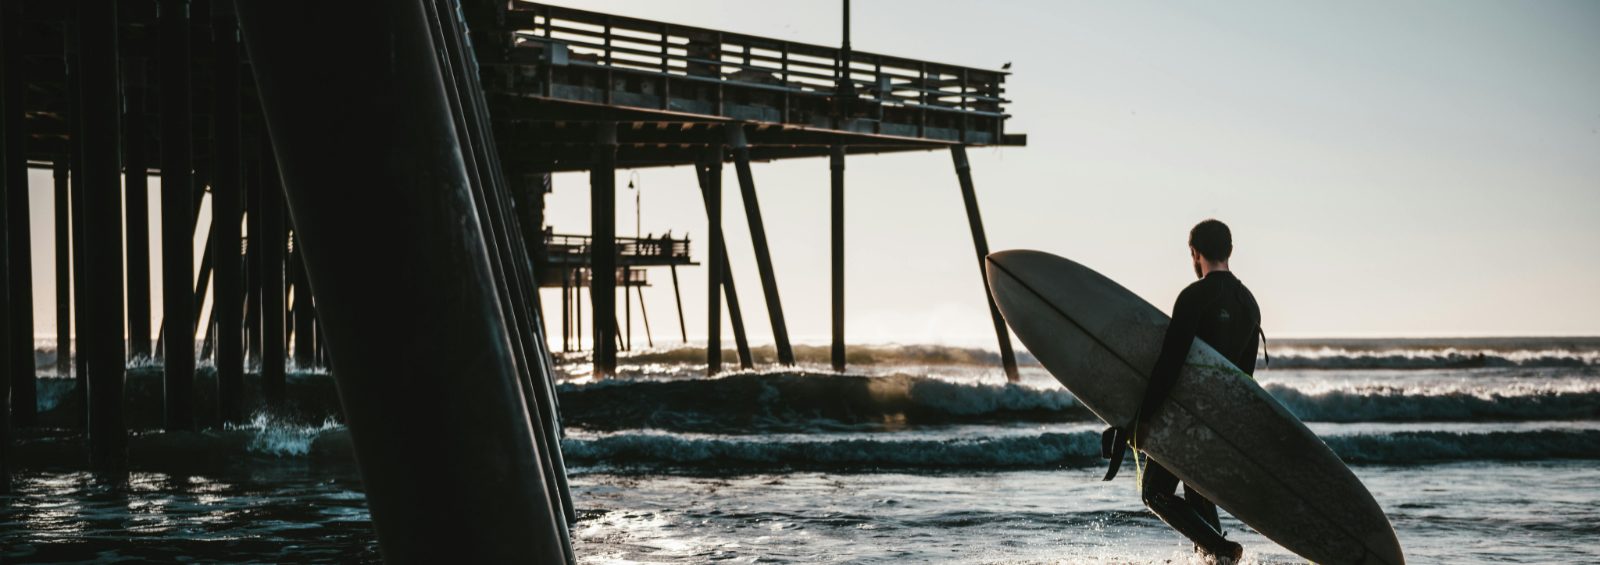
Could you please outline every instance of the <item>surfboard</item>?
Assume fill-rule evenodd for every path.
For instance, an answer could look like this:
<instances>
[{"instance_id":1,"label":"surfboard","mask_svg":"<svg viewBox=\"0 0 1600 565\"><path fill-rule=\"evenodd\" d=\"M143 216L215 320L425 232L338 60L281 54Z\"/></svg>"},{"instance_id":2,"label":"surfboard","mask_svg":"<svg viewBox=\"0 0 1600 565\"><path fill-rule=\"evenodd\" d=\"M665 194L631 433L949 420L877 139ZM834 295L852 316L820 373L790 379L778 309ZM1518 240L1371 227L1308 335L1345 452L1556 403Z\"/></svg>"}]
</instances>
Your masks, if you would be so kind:
<instances>
[{"instance_id":1,"label":"surfboard","mask_svg":"<svg viewBox=\"0 0 1600 565\"><path fill-rule=\"evenodd\" d=\"M1251 378L1201 340L1196 339L1169 399L1137 434L1138 447L1227 512L1286 549L1315 563L1403 565L1404 558L1391 524L1369 491L1331 449ZM1145 385L1159 355L1169 318L1157 308L1107 277L1068 259L1038 251L1016 250L994 253L987 257L987 278L997 306L1022 343L1081 403L1109 424L1129 423L1140 405Z\"/></svg>"}]
</instances>

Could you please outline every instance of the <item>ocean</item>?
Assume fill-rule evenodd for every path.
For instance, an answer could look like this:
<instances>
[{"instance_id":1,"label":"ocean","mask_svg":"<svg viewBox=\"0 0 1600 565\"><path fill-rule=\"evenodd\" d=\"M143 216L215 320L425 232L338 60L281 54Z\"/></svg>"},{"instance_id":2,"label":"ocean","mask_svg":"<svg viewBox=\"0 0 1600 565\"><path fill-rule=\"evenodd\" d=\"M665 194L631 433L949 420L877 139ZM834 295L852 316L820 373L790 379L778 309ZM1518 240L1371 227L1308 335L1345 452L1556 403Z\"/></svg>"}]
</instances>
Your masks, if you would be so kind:
<instances>
[{"instance_id":1,"label":"ocean","mask_svg":"<svg viewBox=\"0 0 1600 565\"><path fill-rule=\"evenodd\" d=\"M1131 464L1112 482L1100 482L1099 433L1103 425L1025 354L1021 383L1006 384L993 351L941 346L865 346L853 348L847 375L827 371L825 347L800 347L801 365L705 378L701 351L689 348L625 354L619 376L596 381L580 355L563 359L559 389L566 456L579 520L573 527L574 546L582 563L1205 563L1188 544L1141 507ZM1387 512L1412 563L1600 563L1600 358L1600 338L1474 339L1275 340L1257 380L1346 460ZM132 439L134 473L115 483L66 466L76 440L64 431L38 430L18 449L24 466L0 509L0 562L212 559L230 561L376 561L380 557L327 373L295 372L290 383L295 410L190 439L142 431ZM1246 545L1246 563L1303 563L1225 514L1227 536ZM71 379L43 378L39 406L46 415L72 406ZM159 389L159 368L142 364L130 370L129 391L135 397ZM133 410L129 421L152 428L155 417ZM138 453L190 454L183 462Z\"/></svg>"}]
</instances>

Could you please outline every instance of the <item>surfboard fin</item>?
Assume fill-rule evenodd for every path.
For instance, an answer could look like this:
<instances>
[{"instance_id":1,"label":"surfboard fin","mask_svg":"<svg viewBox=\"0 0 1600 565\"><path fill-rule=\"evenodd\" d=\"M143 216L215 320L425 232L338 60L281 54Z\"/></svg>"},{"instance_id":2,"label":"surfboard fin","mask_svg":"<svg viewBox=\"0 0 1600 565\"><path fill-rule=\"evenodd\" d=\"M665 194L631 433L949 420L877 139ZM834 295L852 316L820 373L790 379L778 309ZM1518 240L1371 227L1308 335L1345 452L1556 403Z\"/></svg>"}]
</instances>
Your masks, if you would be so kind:
<instances>
[{"instance_id":1,"label":"surfboard fin","mask_svg":"<svg viewBox=\"0 0 1600 565\"><path fill-rule=\"evenodd\" d=\"M1120 427L1113 426L1108 428L1102 433L1101 444L1101 451L1102 457L1109 460L1107 471L1102 480L1111 482L1117 474L1125 458L1128 442L1127 433Z\"/></svg>"}]
</instances>

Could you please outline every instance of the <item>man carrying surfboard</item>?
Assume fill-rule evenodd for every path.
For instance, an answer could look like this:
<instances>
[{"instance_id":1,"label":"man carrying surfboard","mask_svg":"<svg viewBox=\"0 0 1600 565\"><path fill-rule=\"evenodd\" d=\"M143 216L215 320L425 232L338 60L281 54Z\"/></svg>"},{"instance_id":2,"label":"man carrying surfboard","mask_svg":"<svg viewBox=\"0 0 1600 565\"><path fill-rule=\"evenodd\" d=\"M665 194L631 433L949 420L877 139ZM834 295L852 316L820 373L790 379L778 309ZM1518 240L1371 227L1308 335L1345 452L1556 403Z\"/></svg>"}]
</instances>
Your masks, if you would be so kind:
<instances>
[{"instance_id":1,"label":"man carrying surfboard","mask_svg":"<svg viewBox=\"0 0 1600 565\"><path fill-rule=\"evenodd\" d=\"M1173 308L1171 322L1166 331L1161 352L1149 381L1139 413L1129 425L1113 432L1117 441L1151 419L1162 405L1175 384L1194 340L1198 338L1209 344L1245 373L1253 374L1260 343L1260 310L1251 292L1230 272L1228 263L1232 250L1231 231L1225 224L1213 218L1195 225L1190 233L1189 244L1194 270L1199 279L1181 292ZM1144 469L1142 481L1142 500L1162 520L1195 543L1203 551L1218 558L1240 559L1243 547L1223 537L1216 505L1185 484L1183 498L1176 495L1179 478L1152 459Z\"/></svg>"}]
</instances>

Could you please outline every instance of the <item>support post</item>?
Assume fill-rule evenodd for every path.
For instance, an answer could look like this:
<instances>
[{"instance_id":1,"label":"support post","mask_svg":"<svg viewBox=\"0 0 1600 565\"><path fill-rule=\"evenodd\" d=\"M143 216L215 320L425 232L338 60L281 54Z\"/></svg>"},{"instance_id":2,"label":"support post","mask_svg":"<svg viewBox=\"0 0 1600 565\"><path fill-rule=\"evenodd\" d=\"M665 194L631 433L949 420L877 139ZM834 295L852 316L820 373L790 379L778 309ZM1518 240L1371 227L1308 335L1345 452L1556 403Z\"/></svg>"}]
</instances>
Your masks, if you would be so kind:
<instances>
[{"instance_id":1,"label":"support post","mask_svg":"<svg viewBox=\"0 0 1600 565\"><path fill-rule=\"evenodd\" d=\"M10 317L0 317L0 323L10 323L11 357L9 365L2 365L10 374L10 379L0 379L0 388L10 387L11 421L18 427L33 426L36 422L37 387L34 354L34 312L33 308L31 219L25 146L27 137L25 115L25 76L19 35L21 6L19 2L0 7L0 27L5 27L0 43L4 59L3 113L4 133L3 150L4 172L0 176L0 190L9 194L7 221L8 225L9 295Z\"/></svg>"},{"instance_id":2,"label":"support post","mask_svg":"<svg viewBox=\"0 0 1600 565\"><path fill-rule=\"evenodd\" d=\"M831 358L833 371L842 372L846 369L845 322L845 287L844 283L845 271L844 189L845 185L845 146L835 145L830 148L831 194L831 267L832 325Z\"/></svg>"},{"instance_id":3,"label":"support post","mask_svg":"<svg viewBox=\"0 0 1600 565\"><path fill-rule=\"evenodd\" d=\"M124 326L122 211L119 155L121 98L118 76L118 27L116 3L81 5L78 12L81 47L81 127L85 178L84 205L87 280L96 281L90 291L93 326L80 328L89 340L89 418L88 434L91 467L103 472L125 472L127 436L123 413L123 383L126 361L123 338Z\"/></svg>"},{"instance_id":4,"label":"support post","mask_svg":"<svg viewBox=\"0 0 1600 565\"><path fill-rule=\"evenodd\" d=\"M283 194L270 149L264 146L261 161L261 184L257 188L261 230L260 234L252 234L252 247L258 246L260 286L257 294L261 321L258 334L261 345L260 370L263 397L270 406L281 407L285 401L286 383L286 359L284 261L286 242L286 231L283 213ZM263 146L271 143L263 137Z\"/></svg>"},{"instance_id":5,"label":"support post","mask_svg":"<svg viewBox=\"0 0 1600 565\"><path fill-rule=\"evenodd\" d=\"M293 243L294 251L289 260L293 281L293 302L292 309L294 344L293 355L297 369L304 370L311 368L316 364L315 358L314 299L306 275L303 252L297 229L291 239Z\"/></svg>"},{"instance_id":6,"label":"support post","mask_svg":"<svg viewBox=\"0 0 1600 565\"><path fill-rule=\"evenodd\" d=\"M240 253L243 194L241 162L239 75L239 37L231 3L213 4L214 107L213 116L214 155L212 185L212 238L210 251L214 282L213 310L217 323L214 332L218 394L218 417L223 424L241 422L245 416L242 396L243 380L243 277Z\"/></svg>"},{"instance_id":7,"label":"support post","mask_svg":"<svg viewBox=\"0 0 1600 565\"><path fill-rule=\"evenodd\" d=\"M597 131L596 152L591 175L591 287L590 292L594 337L594 377L605 378L614 374L616 364L615 307L617 273L615 192L615 171L617 147L616 126L612 123L602 123Z\"/></svg>"},{"instance_id":8,"label":"support post","mask_svg":"<svg viewBox=\"0 0 1600 565\"><path fill-rule=\"evenodd\" d=\"M149 358L151 354L151 336L148 191L147 124L145 113L145 61L141 58L130 58L125 65L125 92L123 108L123 117L126 130L123 143L125 208L127 321L129 357L134 358Z\"/></svg>"},{"instance_id":9,"label":"support post","mask_svg":"<svg viewBox=\"0 0 1600 565\"><path fill-rule=\"evenodd\" d=\"M247 372L253 366L259 374L262 358L261 317L261 252L265 245L261 211L262 183L259 164L256 160L241 157L242 185L244 200L244 251L242 267L244 275L243 315L244 363ZM241 130L241 138L251 135Z\"/></svg>"},{"instance_id":10,"label":"support post","mask_svg":"<svg viewBox=\"0 0 1600 565\"><path fill-rule=\"evenodd\" d=\"M72 286L73 267L72 256L72 227L69 173L68 160L59 156L53 164L55 230L53 241L55 252L57 343L56 374L61 378L71 377L73 345L72 341L73 315Z\"/></svg>"},{"instance_id":11,"label":"support post","mask_svg":"<svg viewBox=\"0 0 1600 565\"><path fill-rule=\"evenodd\" d=\"M190 16L188 0L162 0L159 11L161 102L161 179L163 303L162 340L164 367L165 426L167 430L194 430L194 383L196 306L193 298L194 268L193 235L195 222L191 138Z\"/></svg>"},{"instance_id":12,"label":"support post","mask_svg":"<svg viewBox=\"0 0 1600 565\"><path fill-rule=\"evenodd\" d=\"M89 411L88 382L88 366L93 340L88 338L87 329L91 320L89 286L85 281L91 280L86 269L85 205L86 201L83 136L83 120L81 115L82 79L81 50L79 44L79 29L75 21L67 23L64 27L66 41L68 118L70 137L68 144L70 173L71 258L73 275L72 300L74 307L72 325L74 329L72 337L76 354L73 358L73 374L76 386L74 394L82 411L79 423L87 431Z\"/></svg>"},{"instance_id":13,"label":"support post","mask_svg":"<svg viewBox=\"0 0 1600 565\"><path fill-rule=\"evenodd\" d=\"M985 296L997 336L1002 362L1008 381L1017 382L1019 378L1016 360L1007 328L990 292L986 270L986 258L989 252L984 229L976 197L965 146L957 145L951 147L952 156L959 181L973 239L982 278L984 282Z\"/></svg>"},{"instance_id":14,"label":"support post","mask_svg":"<svg viewBox=\"0 0 1600 565\"><path fill-rule=\"evenodd\" d=\"M721 284L727 267L721 219L722 215L721 176L722 165L720 147L711 148L700 167L700 181L707 214L709 235L707 279L708 283L707 342L707 374L713 376L721 372Z\"/></svg>"},{"instance_id":15,"label":"support post","mask_svg":"<svg viewBox=\"0 0 1600 565\"><path fill-rule=\"evenodd\" d=\"M774 338L778 362L783 365L794 365L795 359L790 342L763 221L754 184L750 161L750 151L743 128L735 125L726 128L728 143L734 158L735 166L758 267Z\"/></svg>"},{"instance_id":16,"label":"support post","mask_svg":"<svg viewBox=\"0 0 1600 565\"><path fill-rule=\"evenodd\" d=\"M648 315L645 305L644 296L642 290L642 286L635 287L639 302L639 308L647 339L647 347L653 348L653 338L649 322Z\"/></svg>"},{"instance_id":17,"label":"support post","mask_svg":"<svg viewBox=\"0 0 1600 565\"><path fill-rule=\"evenodd\" d=\"M720 261L720 276L716 277L721 281L722 295L726 298L730 324L734 334L736 350L742 369L753 369L753 358L748 341L733 275L731 269L725 240L722 236L722 227L719 220L713 227L711 261ZM713 186L717 195L718 210L714 217L720 218L720 202L722 167L720 147L713 147L706 161L699 169L702 192L707 204L708 218L713 217L711 207ZM713 328L720 345L720 320ZM720 370L720 346L719 344L717 355ZM716 311L719 316L721 309L719 304Z\"/></svg>"},{"instance_id":18,"label":"support post","mask_svg":"<svg viewBox=\"0 0 1600 565\"><path fill-rule=\"evenodd\" d=\"M10 202L8 185L11 175L11 169L20 165L13 158L14 130L23 127L12 118L11 106L18 104L10 84L18 74L10 53L16 50L10 39L15 32L11 25L15 16L14 5L0 5L0 49L4 58L0 65L0 218L8 218ZM0 494L8 494L11 490L10 469L12 384L9 378L0 383ZM9 230L0 229L0 324L11 324L9 282ZM0 369L10 371L13 341L8 327L0 339Z\"/></svg>"},{"instance_id":19,"label":"support post","mask_svg":"<svg viewBox=\"0 0 1600 565\"><path fill-rule=\"evenodd\" d=\"M561 289L562 297L562 338L563 352L571 352L571 328L572 306L571 285L572 271L568 269L562 269L561 273L562 285Z\"/></svg>"},{"instance_id":20,"label":"support post","mask_svg":"<svg viewBox=\"0 0 1600 565\"><path fill-rule=\"evenodd\" d=\"M332 4L300 2L238 3L239 14L294 221L304 246L305 260L351 433L382 551L392 561L564 562L563 531L557 527L541 464L540 439L520 384L508 323L495 282L487 227L480 218L424 7L415 2ZM333 51L355 60L386 60L395 64L347 66L325 60ZM375 199L344 187L374 183L387 187L385 198ZM430 344L401 357L388 350L396 343ZM349 217L368 217L365 230L347 230ZM434 445L436 452L419 457L418 444ZM361 104L328 104L329 95ZM313 7L319 17L303 17ZM407 417L435 413L437 418Z\"/></svg>"},{"instance_id":21,"label":"support post","mask_svg":"<svg viewBox=\"0 0 1600 565\"><path fill-rule=\"evenodd\" d=\"M676 264L672 264L670 268L672 279L676 306L680 328L681 341L687 344L687 338L686 323L682 304L682 300Z\"/></svg>"}]
</instances>

